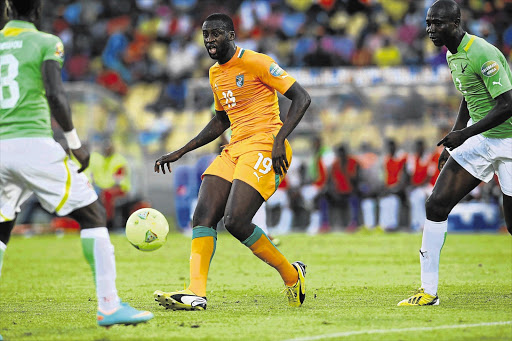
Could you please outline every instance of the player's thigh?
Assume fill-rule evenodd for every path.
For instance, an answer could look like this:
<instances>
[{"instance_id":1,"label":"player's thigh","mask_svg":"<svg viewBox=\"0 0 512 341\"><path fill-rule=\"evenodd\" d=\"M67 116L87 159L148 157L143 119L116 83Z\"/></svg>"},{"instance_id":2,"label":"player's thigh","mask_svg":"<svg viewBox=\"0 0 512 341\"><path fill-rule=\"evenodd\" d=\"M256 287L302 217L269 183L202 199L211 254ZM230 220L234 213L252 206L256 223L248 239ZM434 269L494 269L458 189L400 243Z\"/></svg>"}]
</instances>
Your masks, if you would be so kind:
<instances>
[{"instance_id":1,"label":"player's thigh","mask_svg":"<svg viewBox=\"0 0 512 341\"><path fill-rule=\"evenodd\" d=\"M482 181L470 173L451 157L450 157L444 166L437 180L432 193L427 201L427 208L432 205L437 206L442 206L448 209L452 208L478 185Z\"/></svg>"},{"instance_id":2,"label":"player's thigh","mask_svg":"<svg viewBox=\"0 0 512 341\"><path fill-rule=\"evenodd\" d=\"M226 205L232 184L227 180L215 175L205 174L200 188L197 203L193 217L193 226L200 226L215 227L222 217L223 217Z\"/></svg>"},{"instance_id":3,"label":"player's thigh","mask_svg":"<svg viewBox=\"0 0 512 341\"><path fill-rule=\"evenodd\" d=\"M251 227L251 222L255 214L264 202L264 200L260 193L252 186L241 180L235 179L232 186L227 202L224 218L224 222L226 227L230 233L240 240L244 240L249 237L253 230Z\"/></svg>"}]
</instances>

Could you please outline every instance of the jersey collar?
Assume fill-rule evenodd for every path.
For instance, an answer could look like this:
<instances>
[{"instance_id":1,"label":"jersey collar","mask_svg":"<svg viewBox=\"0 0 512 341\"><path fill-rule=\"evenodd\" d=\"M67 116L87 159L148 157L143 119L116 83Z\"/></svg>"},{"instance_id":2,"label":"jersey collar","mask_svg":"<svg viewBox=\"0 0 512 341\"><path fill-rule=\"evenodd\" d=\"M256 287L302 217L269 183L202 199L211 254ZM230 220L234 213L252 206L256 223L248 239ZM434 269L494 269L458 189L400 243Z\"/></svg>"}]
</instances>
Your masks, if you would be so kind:
<instances>
[{"instance_id":1,"label":"jersey collar","mask_svg":"<svg viewBox=\"0 0 512 341\"><path fill-rule=\"evenodd\" d=\"M466 32L462 40L457 49L457 53L462 52L467 52L473 43L475 36L471 35Z\"/></svg>"},{"instance_id":2,"label":"jersey collar","mask_svg":"<svg viewBox=\"0 0 512 341\"><path fill-rule=\"evenodd\" d=\"M30 22L18 20L11 20L3 27L8 28L17 28L32 29L37 30L34 24Z\"/></svg>"},{"instance_id":3,"label":"jersey collar","mask_svg":"<svg viewBox=\"0 0 512 341\"><path fill-rule=\"evenodd\" d=\"M235 60L241 58L241 51L246 51L238 46L236 46L235 54L234 54L230 60L223 64L218 64L219 66L224 67L228 66L233 63L234 63Z\"/></svg>"}]
</instances>

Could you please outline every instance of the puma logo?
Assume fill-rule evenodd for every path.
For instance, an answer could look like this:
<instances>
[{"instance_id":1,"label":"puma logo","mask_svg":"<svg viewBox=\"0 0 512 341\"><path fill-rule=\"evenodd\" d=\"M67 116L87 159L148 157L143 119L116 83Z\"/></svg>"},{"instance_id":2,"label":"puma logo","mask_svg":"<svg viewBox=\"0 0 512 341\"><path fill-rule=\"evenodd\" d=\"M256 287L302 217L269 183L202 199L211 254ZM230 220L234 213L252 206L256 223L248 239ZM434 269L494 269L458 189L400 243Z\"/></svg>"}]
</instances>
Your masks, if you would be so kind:
<instances>
[{"instance_id":1,"label":"puma logo","mask_svg":"<svg viewBox=\"0 0 512 341\"><path fill-rule=\"evenodd\" d=\"M498 85L502 86L501 82L501 78L500 77L498 82L493 81L493 85Z\"/></svg>"},{"instance_id":2,"label":"puma logo","mask_svg":"<svg viewBox=\"0 0 512 341\"><path fill-rule=\"evenodd\" d=\"M464 65L463 67L461 63L461 69L462 74L464 74L466 69L468 65L467 63L465 66Z\"/></svg>"},{"instance_id":3,"label":"puma logo","mask_svg":"<svg viewBox=\"0 0 512 341\"><path fill-rule=\"evenodd\" d=\"M428 258L427 253L427 251L423 251L420 249L419 251L422 257L424 258Z\"/></svg>"},{"instance_id":4,"label":"puma logo","mask_svg":"<svg viewBox=\"0 0 512 341\"><path fill-rule=\"evenodd\" d=\"M252 173L257 177L259 183L260 178L264 175L260 176L257 176L259 175L255 172Z\"/></svg>"}]
</instances>

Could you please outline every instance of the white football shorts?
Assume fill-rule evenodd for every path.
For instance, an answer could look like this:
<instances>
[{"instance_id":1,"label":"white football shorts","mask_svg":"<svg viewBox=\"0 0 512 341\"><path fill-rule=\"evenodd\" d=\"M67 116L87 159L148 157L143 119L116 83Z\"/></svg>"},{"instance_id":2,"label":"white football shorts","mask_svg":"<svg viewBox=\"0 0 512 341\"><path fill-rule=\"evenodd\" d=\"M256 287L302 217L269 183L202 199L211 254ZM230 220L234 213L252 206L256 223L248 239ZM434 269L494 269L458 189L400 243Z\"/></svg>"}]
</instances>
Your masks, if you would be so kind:
<instances>
[{"instance_id":1,"label":"white football shorts","mask_svg":"<svg viewBox=\"0 0 512 341\"><path fill-rule=\"evenodd\" d=\"M76 164L70 160L60 144L51 138L17 138L13 139L0 140L0 222L13 220L15 216L20 210L21 204L29 198L32 193L36 195L42 207L49 212L62 216L66 215L79 208L87 206L98 199L87 178L83 173L77 173L78 168Z\"/></svg>"},{"instance_id":2,"label":"white football shorts","mask_svg":"<svg viewBox=\"0 0 512 341\"><path fill-rule=\"evenodd\" d=\"M461 146L449 152L452 158L477 179L488 182L493 178L494 174L497 174L501 189L504 194L508 196L512 196L512 138L506 138L502 139L494 138L487 138L480 134L467 139Z\"/></svg>"}]
</instances>

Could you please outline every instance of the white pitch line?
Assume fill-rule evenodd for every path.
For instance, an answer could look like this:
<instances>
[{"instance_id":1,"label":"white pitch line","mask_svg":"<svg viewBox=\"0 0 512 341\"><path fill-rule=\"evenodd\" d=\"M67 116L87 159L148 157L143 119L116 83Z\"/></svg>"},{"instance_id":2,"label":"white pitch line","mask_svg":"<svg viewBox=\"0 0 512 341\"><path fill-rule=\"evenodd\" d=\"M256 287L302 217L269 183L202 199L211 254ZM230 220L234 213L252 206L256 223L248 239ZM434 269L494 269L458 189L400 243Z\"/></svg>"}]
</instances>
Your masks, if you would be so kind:
<instances>
[{"instance_id":1,"label":"white pitch line","mask_svg":"<svg viewBox=\"0 0 512 341\"><path fill-rule=\"evenodd\" d=\"M428 327L418 327L395 329L386 329L368 330L352 331L329 334L319 335L306 337L302 337L286 340L287 341L308 341L326 339L333 338L337 338L349 336L367 334L382 334L403 332L418 331L427 331L445 329L471 328L475 327L490 326L494 326L512 324L512 321L502 321L500 322L491 322L472 324L448 325Z\"/></svg>"}]
</instances>

